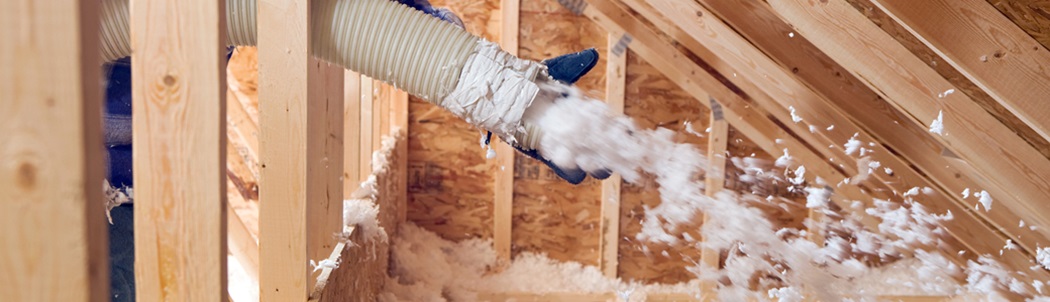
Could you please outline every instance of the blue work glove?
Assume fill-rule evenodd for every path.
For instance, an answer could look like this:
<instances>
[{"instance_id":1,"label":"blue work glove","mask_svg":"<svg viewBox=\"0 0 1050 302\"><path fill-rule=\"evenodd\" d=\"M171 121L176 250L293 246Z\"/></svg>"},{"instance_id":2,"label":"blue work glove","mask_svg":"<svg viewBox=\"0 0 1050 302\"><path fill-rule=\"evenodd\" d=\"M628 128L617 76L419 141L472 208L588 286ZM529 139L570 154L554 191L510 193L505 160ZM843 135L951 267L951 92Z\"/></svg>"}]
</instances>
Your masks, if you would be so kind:
<instances>
[{"instance_id":1,"label":"blue work glove","mask_svg":"<svg viewBox=\"0 0 1050 302\"><path fill-rule=\"evenodd\" d=\"M568 84L573 84L586 74L597 64L599 57L598 52L592 48L580 52L568 54L549 59L542 62L548 67L548 74L555 80ZM578 184L584 181L588 173L577 167L560 167L544 157L536 150L527 150L519 146L511 145L520 152L545 164L557 175L568 182L574 184ZM612 175L610 171L602 169L589 174L596 179L605 179ZM491 138L490 132L487 139Z\"/></svg>"},{"instance_id":2,"label":"blue work glove","mask_svg":"<svg viewBox=\"0 0 1050 302\"><path fill-rule=\"evenodd\" d=\"M398 0L398 2L448 22L453 24L461 28L465 28L463 21L450 10L446 8L435 8L426 0Z\"/></svg>"}]
</instances>

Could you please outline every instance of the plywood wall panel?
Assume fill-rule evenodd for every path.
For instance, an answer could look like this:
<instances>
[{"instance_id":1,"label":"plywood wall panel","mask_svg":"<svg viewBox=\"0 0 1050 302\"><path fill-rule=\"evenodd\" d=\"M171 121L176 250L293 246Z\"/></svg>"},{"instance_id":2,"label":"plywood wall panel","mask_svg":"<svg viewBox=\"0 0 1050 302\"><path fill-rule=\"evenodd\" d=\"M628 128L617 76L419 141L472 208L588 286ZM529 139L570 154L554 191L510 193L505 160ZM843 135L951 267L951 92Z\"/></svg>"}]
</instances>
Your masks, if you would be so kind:
<instances>
[{"instance_id":1,"label":"plywood wall panel","mask_svg":"<svg viewBox=\"0 0 1050 302\"><path fill-rule=\"evenodd\" d=\"M481 134L479 130L444 110L418 98L411 96L409 106L408 163L408 208L407 219L450 240L459 240L477 237L492 238L492 210L494 175L493 164L485 158L485 150L480 148L479 141ZM498 34L499 0L473 1L458 1L430 1L435 6L450 8L460 16L469 32L494 41Z\"/></svg>"},{"instance_id":2,"label":"plywood wall panel","mask_svg":"<svg viewBox=\"0 0 1050 302\"><path fill-rule=\"evenodd\" d=\"M654 207L660 204L659 186L648 176L638 184L624 183L621 192L621 214L619 251L620 255L619 275L626 280L645 282L676 283L690 280L695 277L685 269L700 258L700 249L684 242L673 246L640 242L634 238L641 231L641 221L644 215L644 207ZM633 118L643 128L667 127L679 133L678 138L695 145L699 152L706 150L707 138L688 133L685 126L687 121L695 132L706 136L705 131L708 126L710 110L683 91L637 54L629 52L627 67L627 82L624 113ZM697 223L688 229L697 229L701 224ZM696 221L702 221L702 215L697 214ZM690 237L701 239L695 232ZM681 232L671 232L681 236Z\"/></svg>"},{"instance_id":3,"label":"plywood wall panel","mask_svg":"<svg viewBox=\"0 0 1050 302\"><path fill-rule=\"evenodd\" d=\"M599 259L600 182L590 179L579 185L572 185L559 178L548 168L540 162L524 156L518 156L515 162L515 184L512 233L512 256L525 251L545 253L554 259L580 262L587 265L597 265ZM572 15L553 0L523 1L520 22L519 56L536 61L593 47L604 53L607 41L605 32L583 17ZM603 57L596 67L578 82L577 86L589 97L604 99L605 60ZM545 12L534 11L536 7L545 8Z\"/></svg>"}]
</instances>

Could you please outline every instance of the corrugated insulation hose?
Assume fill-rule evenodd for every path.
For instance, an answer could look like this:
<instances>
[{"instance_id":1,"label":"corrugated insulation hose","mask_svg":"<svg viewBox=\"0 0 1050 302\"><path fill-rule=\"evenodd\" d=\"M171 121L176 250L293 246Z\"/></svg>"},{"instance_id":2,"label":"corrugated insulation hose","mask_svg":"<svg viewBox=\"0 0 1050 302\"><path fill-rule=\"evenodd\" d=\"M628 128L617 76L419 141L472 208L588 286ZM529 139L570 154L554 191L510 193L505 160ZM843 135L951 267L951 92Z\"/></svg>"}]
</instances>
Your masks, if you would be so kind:
<instances>
[{"instance_id":1,"label":"corrugated insulation hose","mask_svg":"<svg viewBox=\"0 0 1050 302\"><path fill-rule=\"evenodd\" d=\"M521 122L522 114L540 92L536 81L548 80L545 67L537 62L517 58L503 51L495 44L475 36L453 25L401 4L388 0L313 0L312 5L311 39L313 55L335 64L388 83L447 109L475 126L491 131L509 142L527 142L535 139L524 139L526 128ZM131 55L128 0L103 0L101 37L104 60L111 61ZM256 0L226 0L227 35L232 46L254 46L257 42Z\"/></svg>"}]
</instances>

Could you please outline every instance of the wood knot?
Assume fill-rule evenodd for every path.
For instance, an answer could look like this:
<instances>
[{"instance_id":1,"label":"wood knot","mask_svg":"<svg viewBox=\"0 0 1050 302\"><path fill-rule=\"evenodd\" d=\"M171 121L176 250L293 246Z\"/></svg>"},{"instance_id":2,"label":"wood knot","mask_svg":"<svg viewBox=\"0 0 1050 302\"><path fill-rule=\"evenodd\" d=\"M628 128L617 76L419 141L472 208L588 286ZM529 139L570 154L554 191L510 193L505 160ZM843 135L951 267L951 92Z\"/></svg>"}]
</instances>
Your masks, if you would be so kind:
<instances>
[{"instance_id":1,"label":"wood knot","mask_svg":"<svg viewBox=\"0 0 1050 302\"><path fill-rule=\"evenodd\" d=\"M702 11L696 11L696 16L699 17L703 17L703 15L704 15Z\"/></svg>"},{"instance_id":2,"label":"wood knot","mask_svg":"<svg viewBox=\"0 0 1050 302\"><path fill-rule=\"evenodd\" d=\"M29 190L35 188L37 180L37 167L32 164L27 162L23 162L18 166L17 171L16 181L19 187Z\"/></svg>"},{"instance_id":3,"label":"wood knot","mask_svg":"<svg viewBox=\"0 0 1050 302\"><path fill-rule=\"evenodd\" d=\"M176 79L171 75L165 75L163 79L163 83L167 86L174 86Z\"/></svg>"}]
</instances>

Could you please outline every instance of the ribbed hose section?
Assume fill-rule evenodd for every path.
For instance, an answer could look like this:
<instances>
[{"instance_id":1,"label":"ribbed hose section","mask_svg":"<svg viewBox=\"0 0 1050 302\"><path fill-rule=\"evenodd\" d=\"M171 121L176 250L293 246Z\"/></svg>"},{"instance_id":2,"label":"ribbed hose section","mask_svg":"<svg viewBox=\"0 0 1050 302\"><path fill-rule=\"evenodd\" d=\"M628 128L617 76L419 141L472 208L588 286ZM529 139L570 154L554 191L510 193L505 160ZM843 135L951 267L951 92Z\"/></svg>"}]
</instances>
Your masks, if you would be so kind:
<instances>
[{"instance_id":1,"label":"ribbed hose section","mask_svg":"<svg viewBox=\"0 0 1050 302\"><path fill-rule=\"evenodd\" d=\"M536 62L519 59L500 49L498 45L474 36L458 27L401 4L388 0L312 0L310 42L313 55L337 65L383 81L444 108L477 127L491 131L508 142L534 142L521 118L540 90L535 81L546 77L546 67ZM103 0L102 29L102 48L105 59L111 61L131 55L128 25L128 0ZM240 46L253 46L257 44L257 0L227 0L227 33L231 43Z\"/></svg>"},{"instance_id":2,"label":"ribbed hose section","mask_svg":"<svg viewBox=\"0 0 1050 302\"><path fill-rule=\"evenodd\" d=\"M432 102L439 102L456 86L463 65L478 44L478 38L451 24L390 0L314 0L312 11L312 53L321 58L391 84L398 88Z\"/></svg>"},{"instance_id":3,"label":"ribbed hose section","mask_svg":"<svg viewBox=\"0 0 1050 302\"><path fill-rule=\"evenodd\" d=\"M312 54L333 63L389 83L403 90L432 102L439 102L456 86L463 65L474 49L479 39L457 27L398 3L387 0L313 0L311 13L312 25L311 40ZM113 61L130 55L128 0L103 0L102 31L102 52L105 60ZM257 0L227 0L227 32L231 45L252 46L257 45Z\"/></svg>"},{"instance_id":4,"label":"ribbed hose section","mask_svg":"<svg viewBox=\"0 0 1050 302\"><path fill-rule=\"evenodd\" d=\"M245 46L252 46L257 45L257 0L226 0L226 11L227 33L229 41L232 45Z\"/></svg>"},{"instance_id":5,"label":"ribbed hose section","mask_svg":"<svg viewBox=\"0 0 1050 302\"><path fill-rule=\"evenodd\" d=\"M114 61L130 55L131 54L129 20L129 13L128 0L102 0L101 11L101 25L100 27L101 39L100 47L103 58L108 62Z\"/></svg>"}]
</instances>

